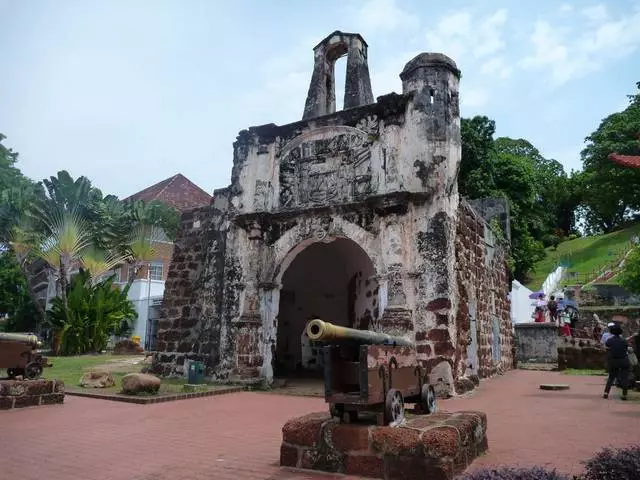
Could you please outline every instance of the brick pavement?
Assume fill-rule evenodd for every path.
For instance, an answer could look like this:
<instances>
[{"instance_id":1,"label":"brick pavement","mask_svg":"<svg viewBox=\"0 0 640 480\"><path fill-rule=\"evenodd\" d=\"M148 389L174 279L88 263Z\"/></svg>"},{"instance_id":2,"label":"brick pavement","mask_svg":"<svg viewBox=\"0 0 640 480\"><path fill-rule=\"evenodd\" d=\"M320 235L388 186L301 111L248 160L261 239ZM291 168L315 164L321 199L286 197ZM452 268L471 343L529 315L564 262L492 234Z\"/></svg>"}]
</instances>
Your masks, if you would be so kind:
<instances>
[{"instance_id":1,"label":"brick pavement","mask_svg":"<svg viewBox=\"0 0 640 480\"><path fill-rule=\"evenodd\" d=\"M150 480L181 479L311 480L348 478L343 476L312 474L281 470L278 465L282 426L287 418L326 409L322 399L244 392L227 395L145 406L67 396L64 405L0 412L0 477L4 480L71 480ZM549 464L569 473L580 470L580 462L606 444L621 445L640 442L637 425L640 418L640 403L623 403L616 398L601 399L604 377L570 377L551 372L517 371L482 383L480 390L472 397L441 402L441 409L454 410L479 409L488 413L489 454L477 460L473 467L504 464L540 465ZM538 383L570 383L571 389L564 392L545 392L538 390Z\"/></svg>"}]
</instances>

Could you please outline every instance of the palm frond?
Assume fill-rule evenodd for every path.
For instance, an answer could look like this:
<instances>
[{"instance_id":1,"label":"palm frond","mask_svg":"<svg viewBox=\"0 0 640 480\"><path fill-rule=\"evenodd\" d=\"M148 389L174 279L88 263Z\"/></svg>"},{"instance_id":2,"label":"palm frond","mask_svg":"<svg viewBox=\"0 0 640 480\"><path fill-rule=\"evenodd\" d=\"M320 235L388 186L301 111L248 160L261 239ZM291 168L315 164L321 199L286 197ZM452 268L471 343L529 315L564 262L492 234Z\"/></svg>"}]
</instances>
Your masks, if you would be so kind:
<instances>
[{"instance_id":1,"label":"palm frond","mask_svg":"<svg viewBox=\"0 0 640 480\"><path fill-rule=\"evenodd\" d=\"M84 268L90 273L94 285L98 280L99 282L100 277L117 266L126 262L128 255L119 255L92 247L87 248L82 252L80 260Z\"/></svg>"},{"instance_id":2,"label":"palm frond","mask_svg":"<svg viewBox=\"0 0 640 480\"><path fill-rule=\"evenodd\" d=\"M145 262L150 261L155 257L156 253L155 244L160 241L163 237L162 229L154 225L138 224L134 228L128 244L128 249L135 262Z\"/></svg>"}]
</instances>

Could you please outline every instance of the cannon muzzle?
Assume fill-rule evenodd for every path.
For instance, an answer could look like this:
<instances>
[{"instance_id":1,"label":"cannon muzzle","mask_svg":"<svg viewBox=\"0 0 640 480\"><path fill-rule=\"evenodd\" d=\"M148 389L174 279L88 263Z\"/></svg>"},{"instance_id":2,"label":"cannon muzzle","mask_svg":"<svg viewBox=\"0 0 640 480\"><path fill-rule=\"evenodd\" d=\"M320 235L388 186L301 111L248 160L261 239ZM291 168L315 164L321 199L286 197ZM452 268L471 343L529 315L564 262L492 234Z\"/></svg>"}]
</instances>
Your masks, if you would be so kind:
<instances>
[{"instance_id":1,"label":"cannon muzzle","mask_svg":"<svg viewBox=\"0 0 640 480\"><path fill-rule=\"evenodd\" d=\"M381 345L413 346L412 342L402 337L388 335L388 334L374 332L367 330L360 330L334 325L319 319L314 319L308 322L306 329L307 335L311 341L332 342L353 342L362 344Z\"/></svg>"},{"instance_id":2,"label":"cannon muzzle","mask_svg":"<svg viewBox=\"0 0 640 480\"><path fill-rule=\"evenodd\" d=\"M42 346L42 342L38 339L37 335L25 333L8 333L0 332L0 341L15 342L24 343L34 347L40 348Z\"/></svg>"}]
</instances>

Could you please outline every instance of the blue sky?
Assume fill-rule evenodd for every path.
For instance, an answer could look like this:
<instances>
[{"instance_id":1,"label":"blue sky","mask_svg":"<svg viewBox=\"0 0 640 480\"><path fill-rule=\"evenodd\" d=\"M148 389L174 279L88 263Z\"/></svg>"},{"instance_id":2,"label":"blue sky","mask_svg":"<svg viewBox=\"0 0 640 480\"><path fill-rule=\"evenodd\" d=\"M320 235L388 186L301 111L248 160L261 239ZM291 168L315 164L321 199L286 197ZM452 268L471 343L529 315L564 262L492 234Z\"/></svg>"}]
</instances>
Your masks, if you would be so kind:
<instances>
[{"instance_id":1,"label":"blue sky","mask_svg":"<svg viewBox=\"0 0 640 480\"><path fill-rule=\"evenodd\" d=\"M513 1L343 0L305 1L121 0L0 0L0 128L8 144L21 154L19 166L31 179L39 180L65 168L74 176L84 175L105 192L124 197L180 171L208 192L229 184L233 141L241 129L266 123L286 124L301 118L313 64L313 46L333 30L361 33L369 44L369 61L374 97L402 89L398 75L406 62L422 51L439 51L452 57L461 69L461 115L484 114L496 120L498 135L529 139L546 156L561 161L567 170L580 168L579 154L585 138L607 114L623 109L640 76L640 0ZM344 62L338 62L338 96L341 103Z\"/></svg>"}]
</instances>

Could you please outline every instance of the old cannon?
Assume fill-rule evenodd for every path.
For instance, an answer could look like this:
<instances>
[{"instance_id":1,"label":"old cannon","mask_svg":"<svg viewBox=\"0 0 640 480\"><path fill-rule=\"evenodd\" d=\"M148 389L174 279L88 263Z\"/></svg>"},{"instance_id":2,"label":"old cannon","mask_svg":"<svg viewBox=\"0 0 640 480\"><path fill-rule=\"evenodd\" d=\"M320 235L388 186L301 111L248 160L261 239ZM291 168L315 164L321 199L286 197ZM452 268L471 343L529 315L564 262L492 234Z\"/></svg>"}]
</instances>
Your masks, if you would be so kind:
<instances>
[{"instance_id":1,"label":"old cannon","mask_svg":"<svg viewBox=\"0 0 640 480\"><path fill-rule=\"evenodd\" d=\"M435 392L432 386L428 384L427 373L419 364L413 343L403 338L380 333L337 326L319 319L313 319L307 323L306 332L310 340L323 343L325 390L325 400L330 406L330 413L344 421L352 422L357 421L359 412L375 414L379 425L396 425L403 422L405 403L416 403L416 411L422 413L434 413L437 409Z\"/></svg>"},{"instance_id":2,"label":"old cannon","mask_svg":"<svg viewBox=\"0 0 640 480\"><path fill-rule=\"evenodd\" d=\"M41 355L39 351L42 345L37 336L33 334L17 333L0 333L0 368L6 368L9 377L14 378L17 376L22 376L27 379L36 379L42 374L43 368L52 366L48 362L48 358Z\"/></svg>"}]
</instances>

